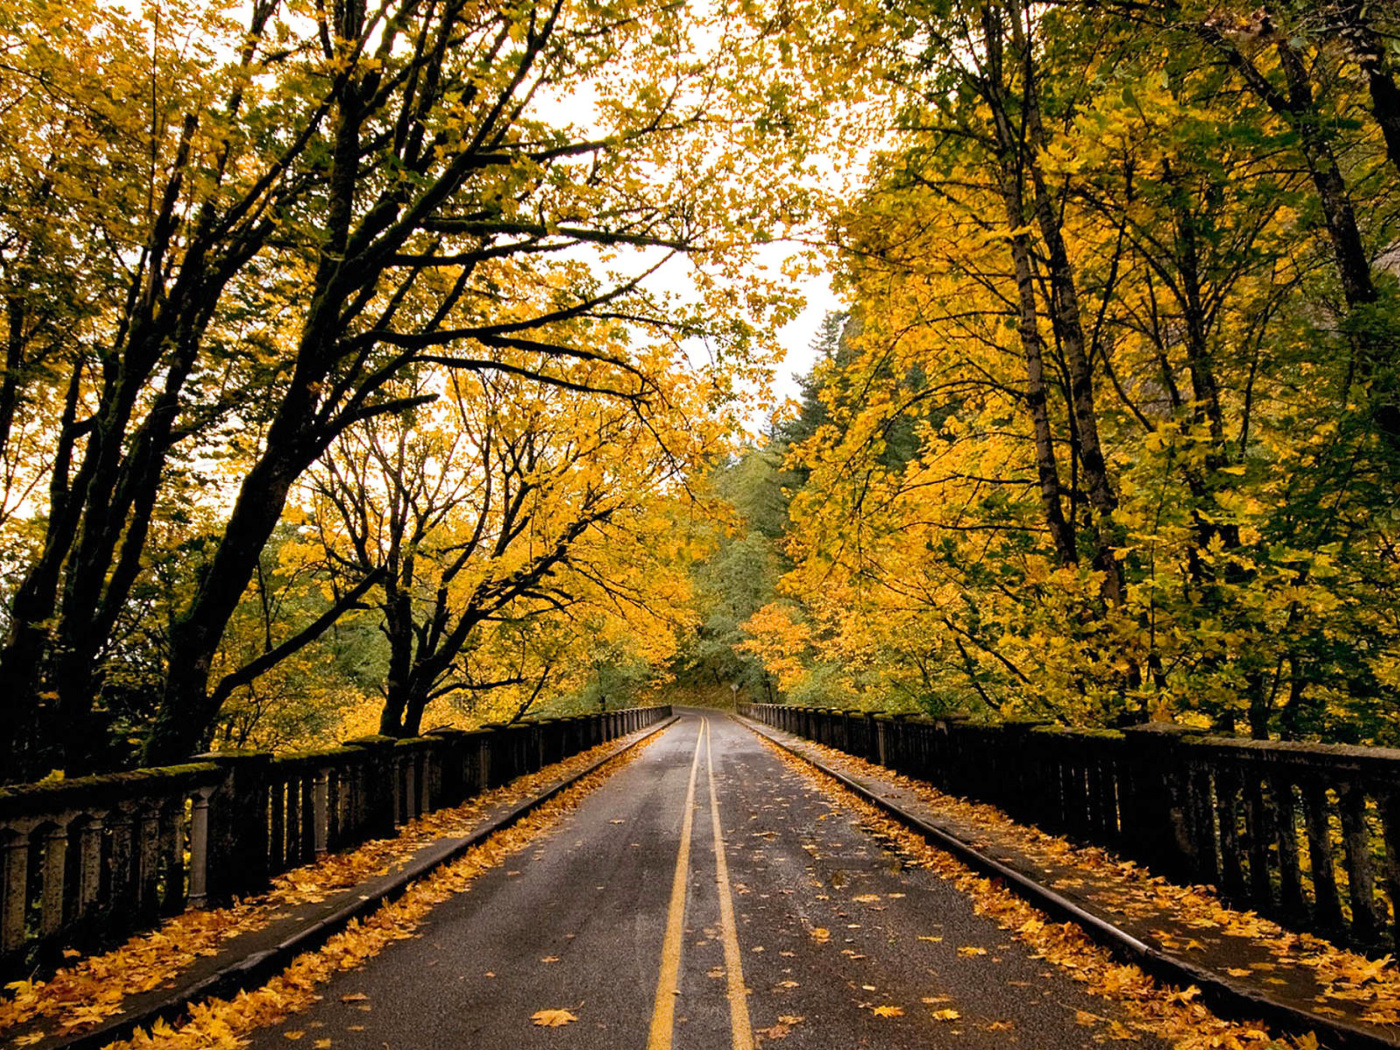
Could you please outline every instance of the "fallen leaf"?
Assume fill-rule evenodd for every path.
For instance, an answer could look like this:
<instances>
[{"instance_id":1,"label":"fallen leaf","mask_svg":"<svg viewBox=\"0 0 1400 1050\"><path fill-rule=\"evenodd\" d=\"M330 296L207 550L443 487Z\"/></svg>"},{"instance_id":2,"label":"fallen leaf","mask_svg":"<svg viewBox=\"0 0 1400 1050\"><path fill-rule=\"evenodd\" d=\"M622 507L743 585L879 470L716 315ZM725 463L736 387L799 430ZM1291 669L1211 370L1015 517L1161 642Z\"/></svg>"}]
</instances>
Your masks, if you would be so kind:
<instances>
[{"instance_id":1,"label":"fallen leaf","mask_svg":"<svg viewBox=\"0 0 1400 1050\"><path fill-rule=\"evenodd\" d=\"M370 999L367 994L359 992L342 995L339 1000L343 1003L361 1002Z\"/></svg>"},{"instance_id":2,"label":"fallen leaf","mask_svg":"<svg viewBox=\"0 0 1400 1050\"><path fill-rule=\"evenodd\" d=\"M562 1026L576 1021L579 1019L569 1011L564 1009L546 1009L538 1011L531 1015L531 1020L535 1026L554 1027Z\"/></svg>"},{"instance_id":3,"label":"fallen leaf","mask_svg":"<svg viewBox=\"0 0 1400 1050\"><path fill-rule=\"evenodd\" d=\"M872 1013L876 1016L889 1018L890 1017L900 1017L904 1015L904 1011L900 1007L896 1006L882 1005L873 1008Z\"/></svg>"},{"instance_id":4,"label":"fallen leaf","mask_svg":"<svg viewBox=\"0 0 1400 1050\"><path fill-rule=\"evenodd\" d=\"M983 956L987 955L987 949L974 946L964 946L957 949L959 955L964 957Z\"/></svg>"},{"instance_id":5,"label":"fallen leaf","mask_svg":"<svg viewBox=\"0 0 1400 1050\"><path fill-rule=\"evenodd\" d=\"M933 1019L940 1021L954 1021L960 1019L962 1015L956 1009L948 1008L943 1009L931 1012Z\"/></svg>"},{"instance_id":6,"label":"fallen leaf","mask_svg":"<svg viewBox=\"0 0 1400 1050\"><path fill-rule=\"evenodd\" d=\"M1109 1029L1110 1036L1114 1039L1122 1041L1139 1041L1141 1036L1134 1032L1121 1022L1116 1020L1110 1022ZM1267 1036L1261 1035L1261 1041L1267 1041Z\"/></svg>"},{"instance_id":7,"label":"fallen leaf","mask_svg":"<svg viewBox=\"0 0 1400 1050\"><path fill-rule=\"evenodd\" d=\"M818 943L825 943L829 941L830 937L830 931L822 927L816 927L811 932L811 936L814 941Z\"/></svg>"}]
</instances>

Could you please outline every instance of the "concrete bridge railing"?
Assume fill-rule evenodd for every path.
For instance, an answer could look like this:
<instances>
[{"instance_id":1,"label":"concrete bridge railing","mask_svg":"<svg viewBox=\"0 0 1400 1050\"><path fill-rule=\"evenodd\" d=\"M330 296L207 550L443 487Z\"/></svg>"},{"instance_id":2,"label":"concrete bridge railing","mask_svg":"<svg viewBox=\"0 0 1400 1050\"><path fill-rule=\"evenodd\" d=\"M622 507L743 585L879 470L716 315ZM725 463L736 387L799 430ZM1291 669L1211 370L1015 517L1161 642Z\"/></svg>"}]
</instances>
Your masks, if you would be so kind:
<instances>
[{"instance_id":1,"label":"concrete bridge railing","mask_svg":"<svg viewBox=\"0 0 1400 1050\"><path fill-rule=\"evenodd\" d=\"M111 943L165 915L262 891L273 876L333 851L394 833L397 827L426 812L455 805L483 791L671 716L669 705L489 726L475 731L439 730L421 738L364 737L335 748L282 756L259 752L211 753L189 764L0 789L0 974L7 977L56 960L64 948L86 949Z\"/></svg>"},{"instance_id":2,"label":"concrete bridge railing","mask_svg":"<svg viewBox=\"0 0 1400 1050\"><path fill-rule=\"evenodd\" d=\"M1400 750L1211 737L1173 726L1149 725L1121 731L1074 731L1037 723L972 724L957 716L931 719L780 705L740 705L741 714L931 783L944 792L994 804L1010 815L1049 831L1110 848L1176 880L1215 885L1227 900L1268 915L1289 928L1319 932L1332 939L1366 948L1400 948Z\"/></svg>"}]
</instances>

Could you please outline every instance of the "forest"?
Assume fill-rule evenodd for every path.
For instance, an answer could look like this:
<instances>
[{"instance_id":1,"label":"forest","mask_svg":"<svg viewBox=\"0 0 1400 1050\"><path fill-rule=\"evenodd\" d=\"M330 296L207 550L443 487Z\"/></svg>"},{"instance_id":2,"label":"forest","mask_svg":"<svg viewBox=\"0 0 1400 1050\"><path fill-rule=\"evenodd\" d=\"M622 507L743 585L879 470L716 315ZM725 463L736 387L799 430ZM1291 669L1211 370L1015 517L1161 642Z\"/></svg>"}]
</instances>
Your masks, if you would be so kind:
<instances>
[{"instance_id":1,"label":"forest","mask_svg":"<svg viewBox=\"0 0 1400 1050\"><path fill-rule=\"evenodd\" d=\"M1400 745L1400 8L1389 0L909 0L726 0L681 6L662 0L156 0L138 5L7 0L0 17L0 682L3 782L175 763L209 749L297 750L375 731L389 736L639 703L765 701L1111 728L1156 720L1269 739ZM823 323L796 403L773 395L801 277L821 271L845 305Z\"/></svg>"}]
</instances>

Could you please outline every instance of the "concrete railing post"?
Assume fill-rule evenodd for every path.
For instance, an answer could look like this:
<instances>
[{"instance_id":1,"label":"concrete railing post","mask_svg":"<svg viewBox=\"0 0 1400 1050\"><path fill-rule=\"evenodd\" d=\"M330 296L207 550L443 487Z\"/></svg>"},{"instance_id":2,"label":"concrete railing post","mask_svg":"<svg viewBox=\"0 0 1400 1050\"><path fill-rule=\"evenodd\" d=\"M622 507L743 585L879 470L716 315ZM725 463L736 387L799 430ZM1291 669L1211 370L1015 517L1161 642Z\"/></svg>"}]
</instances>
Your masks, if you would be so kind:
<instances>
[{"instance_id":1,"label":"concrete railing post","mask_svg":"<svg viewBox=\"0 0 1400 1050\"><path fill-rule=\"evenodd\" d=\"M434 806L439 807L457 805L476 790L467 766L475 764L476 756L475 750L470 741L471 734L464 730L449 728L431 730L427 735L433 742L433 766L436 771L434 791Z\"/></svg>"},{"instance_id":2,"label":"concrete railing post","mask_svg":"<svg viewBox=\"0 0 1400 1050\"><path fill-rule=\"evenodd\" d=\"M1187 879L1196 875L1197 852L1191 830L1190 795L1185 769L1183 742L1201 735L1200 731L1168 723L1148 723L1143 725L1127 727L1122 731L1133 749L1133 766L1128 789L1120 802L1125 844L1143 862L1159 866L1165 871Z\"/></svg>"},{"instance_id":3,"label":"concrete railing post","mask_svg":"<svg viewBox=\"0 0 1400 1050\"><path fill-rule=\"evenodd\" d=\"M211 792L208 802L209 812L206 896L221 904L233 896L262 891L269 884L268 785L271 757L267 752L246 751L216 753L199 756L199 760L216 762L224 772L223 782ZM140 861L136 855L131 859L139 882ZM137 816L135 828L141 823Z\"/></svg>"},{"instance_id":4,"label":"concrete railing post","mask_svg":"<svg viewBox=\"0 0 1400 1050\"><path fill-rule=\"evenodd\" d=\"M509 741L510 731L500 723L486 723L481 727L484 732L482 740L485 751L483 766L489 774L483 785L488 788L493 788L508 782L515 774L511 767L511 754Z\"/></svg>"},{"instance_id":5,"label":"concrete railing post","mask_svg":"<svg viewBox=\"0 0 1400 1050\"><path fill-rule=\"evenodd\" d=\"M364 810L361 816L363 822L361 834L363 838L389 837L393 835L398 822L399 802L399 780L395 750L398 739L383 735L369 735L344 741L345 746L364 749L370 753L370 760L364 782Z\"/></svg>"}]
</instances>

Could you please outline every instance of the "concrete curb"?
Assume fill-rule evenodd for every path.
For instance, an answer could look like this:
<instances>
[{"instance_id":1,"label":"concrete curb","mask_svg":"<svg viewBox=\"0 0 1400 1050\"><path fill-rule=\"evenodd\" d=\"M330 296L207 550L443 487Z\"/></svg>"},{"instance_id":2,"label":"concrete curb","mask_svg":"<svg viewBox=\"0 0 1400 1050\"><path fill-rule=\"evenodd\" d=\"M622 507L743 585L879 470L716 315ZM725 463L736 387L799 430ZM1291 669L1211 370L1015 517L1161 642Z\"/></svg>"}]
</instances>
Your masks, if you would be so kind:
<instances>
[{"instance_id":1,"label":"concrete curb","mask_svg":"<svg viewBox=\"0 0 1400 1050\"><path fill-rule=\"evenodd\" d=\"M43 1050L98 1050L160 1020L173 1021L195 1000L212 997L226 998L267 981L299 954L318 948L352 921L401 896L410 885L439 867L455 860L493 834L511 826L588 775L678 722L679 716L672 716L627 744L530 799L525 800L455 844L452 849L438 855L420 858L395 874L391 881L371 894L355 898L270 949L260 951L228 965L198 983L179 990L166 999L134 1015L120 1015L97 1028L54 1042L45 1041Z\"/></svg>"},{"instance_id":2,"label":"concrete curb","mask_svg":"<svg viewBox=\"0 0 1400 1050\"><path fill-rule=\"evenodd\" d=\"M1396 1050L1400 1042L1366 1029L1291 1006L1201 966L1148 945L1100 916L1094 915L1075 902L988 855L948 832L904 810L898 803L871 790L845 774L808 755L768 732L770 727L735 714L734 718L752 731L832 777L861 798L873 804L980 873L997 878L1023 898L1060 920L1071 921L1085 929L1091 938L1111 950L1120 959L1134 963L1154 977L1176 986L1197 985L1213 1011L1237 1020L1261 1020L1290 1035L1315 1034L1323 1046L1337 1050Z\"/></svg>"}]
</instances>

